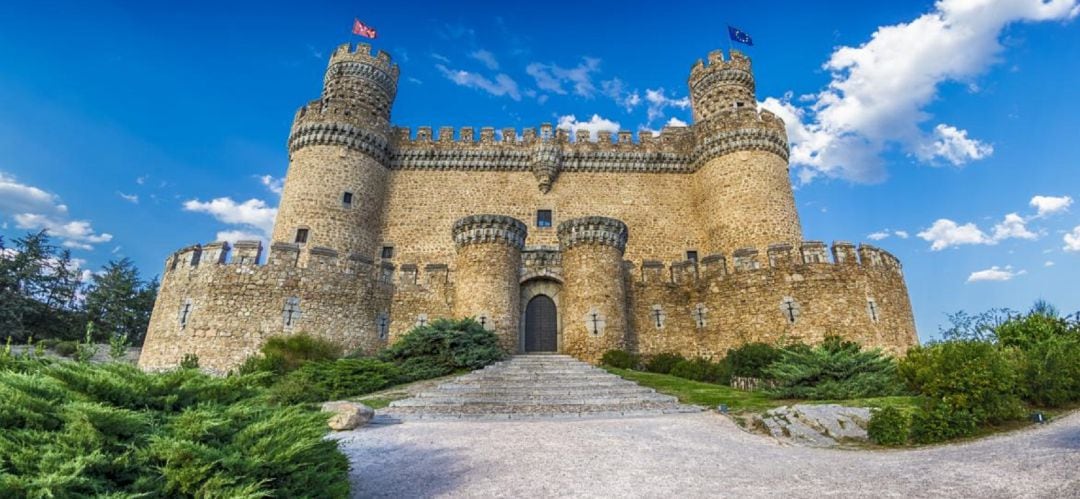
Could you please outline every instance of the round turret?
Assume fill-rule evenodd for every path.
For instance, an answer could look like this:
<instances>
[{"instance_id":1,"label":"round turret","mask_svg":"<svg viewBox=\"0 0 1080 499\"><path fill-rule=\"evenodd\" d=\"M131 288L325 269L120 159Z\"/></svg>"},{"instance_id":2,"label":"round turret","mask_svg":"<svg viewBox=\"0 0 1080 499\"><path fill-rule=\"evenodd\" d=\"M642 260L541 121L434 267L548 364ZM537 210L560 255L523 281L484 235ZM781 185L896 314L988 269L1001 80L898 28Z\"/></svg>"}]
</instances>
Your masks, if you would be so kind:
<instances>
[{"instance_id":1,"label":"round turret","mask_svg":"<svg viewBox=\"0 0 1080 499\"><path fill-rule=\"evenodd\" d=\"M359 44L354 48L345 43L332 54L325 76L322 97L303 107L296 115L289 140L290 164L273 233L274 241L332 248L344 254L356 253L368 258L374 257L380 242L379 223L386 191L391 128L390 112L396 93L399 69L383 51L372 56L369 45Z\"/></svg>"},{"instance_id":2,"label":"round turret","mask_svg":"<svg viewBox=\"0 0 1080 499\"><path fill-rule=\"evenodd\" d=\"M755 84L750 59L738 51L731 50L729 59L725 61L723 51L717 50L708 54L708 65L699 59L692 68L688 84L689 86L694 122L706 121L725 111L742 108L752 109L756 108Z\"/></svg>"},{"instance_id":3,"label":"round turret","mask_svg":"<svg viewBox=\"0 0 1080 499\"><path fill-rule=\"evenodd\" d=\"M628 238L628 226L620 220L604 217L593 216L567 220L559 224L557 231L561 250L564 281L561 299L564 305L561 351L592 363L599 363L605 351L626 348L627 321L626 312L626 288L623 267L623 256Z\"/></svg>"}]
</instances>

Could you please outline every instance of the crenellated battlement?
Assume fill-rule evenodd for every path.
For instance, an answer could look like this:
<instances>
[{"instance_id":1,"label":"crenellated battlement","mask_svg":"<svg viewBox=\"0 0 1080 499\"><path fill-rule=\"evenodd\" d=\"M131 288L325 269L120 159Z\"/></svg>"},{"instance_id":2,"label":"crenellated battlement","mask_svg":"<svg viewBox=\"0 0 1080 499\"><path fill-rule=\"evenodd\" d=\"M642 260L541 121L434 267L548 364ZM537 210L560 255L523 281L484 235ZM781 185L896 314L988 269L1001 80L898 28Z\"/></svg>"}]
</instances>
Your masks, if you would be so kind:
<instances>
[{"instance_id":1,"label":"crenellated battlement","mask_svg":"<svg viewBox=\"0 0 1080 499\"><path fill-rule=\"evenodd\" d=\"M400 73L399 66L393 62L391 56L383 50L378 50L373 56L371 44L364 43L358 43L354 45L347 43L338 46L331 55L328 67L333 67L338 64L345 64L354 63L366 65L385 73L396 81Z\"/></svg>"},{"instance_id":2,"label":"crenellated battlement","mask_svg":"<svg viewBox=\"0 0 1080 499\"><path fill-rule=\"evenodd\" d=\"M763 251L756 248L744 248L734 251L729 258L722 254L713 254L703 257L697 262L690 260L676 261L669 264L654 260L645 260L638 264L630 262L633 279L644 283L670 285L695 284L712 279L722 279L728 276L745 275L782 270L797 273L802 270L853 267L863 270L874 270L893 274L898 278L902 278L902 266L899 260L889 252L865 243L857 247L851 243L840 241L834 242L830 253L828 246L819 241L805 241L796 247L787 243L771 245Z\"/></svg>"},{"instance_id":3,"label":"crenellated battlement","mask_svg":"<svg viewBox=\"0 0 1080 499\"><path fill-rule=\"evenodd\" d=\"M599 132L595 140L585 131L579 130L573 137L566 129L557 129L548 124L521 130L506 128L497 131L495 127L418 127L415 131L408 127L395 127L391 133L389 163L391 169L535 171L545 187L562 171L681 173L692 173L709 159L738 151L767 151L787 160L788 146L783 122L771 112L752 109L731 109L707 123L686 127L664 127L658 135L640 131L636 138L631 131Z\"/></svg>"},{"instance_id":4,"label":"crenellated battlement","mask_svg":"<svg viewBox=\"0 0 1080 499\"><path fill-rule=\"evenodd\" d=\"M752 85L753 80L751 59L739 50L730 49L727 59L722 50L718 49L710 52L705 60L699 59L692 65L690 76L691 88L708 76L717 73L725 73L730 77L736 73L746 73Z\"/></svg>"}]
</instances>

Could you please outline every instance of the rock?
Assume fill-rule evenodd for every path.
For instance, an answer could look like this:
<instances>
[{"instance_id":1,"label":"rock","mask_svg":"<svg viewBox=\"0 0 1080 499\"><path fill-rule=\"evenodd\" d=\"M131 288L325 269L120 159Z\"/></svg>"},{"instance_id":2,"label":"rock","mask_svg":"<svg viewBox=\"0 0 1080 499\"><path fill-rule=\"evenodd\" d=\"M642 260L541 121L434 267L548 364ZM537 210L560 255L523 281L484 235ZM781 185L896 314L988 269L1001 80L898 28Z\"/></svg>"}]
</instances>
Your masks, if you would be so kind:
<instances>
[{"instance_id":1,"label":"rock","mask_svg":"<svg viewBox=\"0 0 1080 499\"><path fill-rule=\"evenodd\" d=\"M764 426L773 437L790 441L794 443L819 447L832 447L845 440L868 440L866 427L870 417L869 408L848 407L832 404L818 405L800 404L771 409L760 419Z\"/></svg>"},{"instance_id":2,"label":"rock","mask_svg":"<svg viewBox=\"0 0 1080 499\"><path fill-rule=\"evenodd\" d=\"M343 401L332 401L324 403L321 407L322 411L333 413L333 416L329 419L328 424L330 428L336 431L340 431L351 430L366 424L374 417L374 410L366 405L357 402Z\"/></svg>"}]
</instances>

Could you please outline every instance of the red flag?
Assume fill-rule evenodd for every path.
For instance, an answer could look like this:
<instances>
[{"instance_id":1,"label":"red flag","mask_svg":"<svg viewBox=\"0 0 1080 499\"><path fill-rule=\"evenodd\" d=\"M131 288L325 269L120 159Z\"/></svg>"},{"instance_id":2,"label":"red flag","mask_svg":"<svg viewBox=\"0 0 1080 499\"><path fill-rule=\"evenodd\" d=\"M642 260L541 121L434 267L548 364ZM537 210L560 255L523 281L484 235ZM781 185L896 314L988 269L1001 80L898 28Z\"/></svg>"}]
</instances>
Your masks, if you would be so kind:
<instances>
[{"instance_id":1,"label":"red flag","mask_svg":"<svg viewBox=\"0 0 1080 499\"><path fill-rule=\"evenodd\" d=\"M376 31L375 29L364 24L359 20L354 18L354 22L352 32L355 35L363 36L368 38L375 39L376 37Z\"/></svg>"}]
</instances>

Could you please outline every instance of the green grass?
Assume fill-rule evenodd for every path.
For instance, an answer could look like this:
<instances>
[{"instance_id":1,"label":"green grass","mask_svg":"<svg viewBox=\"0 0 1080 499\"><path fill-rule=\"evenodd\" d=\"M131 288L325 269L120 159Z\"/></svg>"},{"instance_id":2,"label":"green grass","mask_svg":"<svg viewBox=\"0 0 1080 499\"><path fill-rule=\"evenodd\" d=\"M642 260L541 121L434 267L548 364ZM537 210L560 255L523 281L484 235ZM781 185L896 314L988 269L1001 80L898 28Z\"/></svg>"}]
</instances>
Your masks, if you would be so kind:
<instances>
[{"instance_id":1,"label":"green grass","mask_svg":"<svg viewBox=\"0 0 1080 499\"><path fill-rule=\"evenodd\" d=\"M799 403L816 404L832 403L849 406L868 407L879 407L891 406L903 408L914 408L918 401L918 397L898 396L840 400L807 400L773 399L760 392L749 392L737 390L729 386L700 382L669 375L606 367L608 371L624 378L654 389L658 392L675 396L682 403L714 408L720 404L726 404L731 412L763 412L772 408Z\"/></svg>"}]
</instances>

